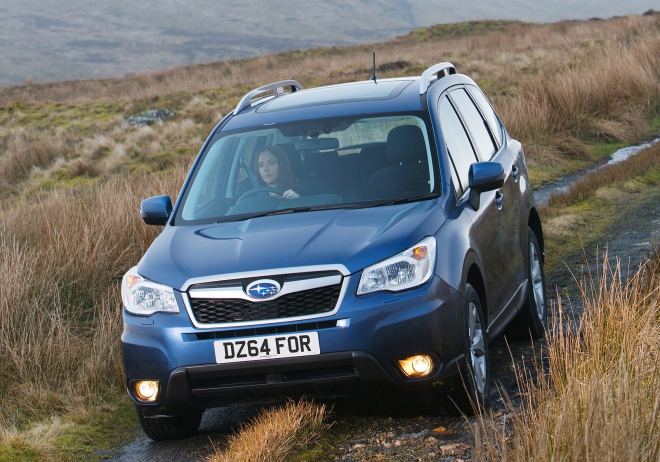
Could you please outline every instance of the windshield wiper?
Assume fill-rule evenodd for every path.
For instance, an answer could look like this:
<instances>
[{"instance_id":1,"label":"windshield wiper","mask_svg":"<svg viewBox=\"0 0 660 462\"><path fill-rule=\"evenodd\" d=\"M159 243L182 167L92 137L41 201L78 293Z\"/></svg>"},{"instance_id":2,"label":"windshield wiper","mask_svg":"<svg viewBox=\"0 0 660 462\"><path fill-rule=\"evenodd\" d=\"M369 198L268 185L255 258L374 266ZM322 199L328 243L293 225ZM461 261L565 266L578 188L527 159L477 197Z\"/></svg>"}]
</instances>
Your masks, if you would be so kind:
<instances>
[{"instance_id":1,"label":"windshield wiper","mask_svg":"<svg viewBox=\"0 0 660 462\"><path fill-rule=\"evenodd\" d=\"M305 206L292 208L280 209L265 213L263 216L274 215L278 215L290 213L295 213L311 211L315 211L337 209L351 209L363 207L365 205L347 204L332 204L309 206Z\"/></svg>"},{"instance_id":2,"label":"windshield wiper","mask_svg":"<svg viewBox=\"0 0 660 462\"><path fill-rule=\"evenodd\" d=\"M429 194L399 199L383 201L372 205L373 207L382 206L397 205L427 200L434 199L440 197L440 194L436 193L431 193Z\"/></svg>"},{"instance_id":3,"label":"windshield wiper","mask_svg":"<svg viewBox=\"0 0 660 462\"><path fill-rule=\"evenodd\" d=\"M351 209L363 207L365 205L331 204L326 205L306 206L297 207L293 208L279 209L272 210L259 213L244 215L224 216L215 223L220 223L232 221L240 221L254 218L287 214L311 211L315 211L335 209ZM236 219L230 219L234 217Z\"/></svg>"},{"instance_id":4,"label":"windshield wiper","mask_svg":"<svg viewBox=\"0 0 660 462\"><path fill-rule=\"evenodd\" d=\"M354 209L395 205L427 200L436 198L440 196L437 192L425 195L393 200L388 200L380 202L351 203L347 204L343 203L296 207L292 208L278 209L253 214L226 216L221 218L215 223L222 223L234 221L241 221L254 218L312 211L316 211L336 209Z\"/></svg>"}]
</instances>

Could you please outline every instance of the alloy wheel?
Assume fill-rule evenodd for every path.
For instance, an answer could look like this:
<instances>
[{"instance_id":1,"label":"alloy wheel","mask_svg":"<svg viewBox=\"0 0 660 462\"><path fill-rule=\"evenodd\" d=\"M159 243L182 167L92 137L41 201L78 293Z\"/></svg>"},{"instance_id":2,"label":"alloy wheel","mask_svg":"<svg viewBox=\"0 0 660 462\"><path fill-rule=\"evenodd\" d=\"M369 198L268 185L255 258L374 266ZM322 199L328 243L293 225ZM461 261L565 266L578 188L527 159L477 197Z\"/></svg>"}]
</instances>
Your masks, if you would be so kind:
<instances>
[{"instance_id":1,"label":"alloy wheel","mask_svg":"<svg viewBox=\"0 0 660 462\"><path fill-rule=\"evenodd\" d=\"M530 242L529 256L530 254L530 263L532 283L533 293L535 303L538 317L542 320L544 315L545 307L543 284L543 279L541 263L538 253L534 244Z\"/></svg>"},{"instance_id":2,"label":"alloy wheel","mask_svg":"<svg viewBox=\"0 0 660 462\"><path fill-rule=\"evenodd\" d=\"M479 393L483 394L485 388L486 378L486 367L485 344L483 330L479 310L474 302L469 302L469 332L470 344L471 362L472 370L476 387Z\"/></svg>"}]
</instances>

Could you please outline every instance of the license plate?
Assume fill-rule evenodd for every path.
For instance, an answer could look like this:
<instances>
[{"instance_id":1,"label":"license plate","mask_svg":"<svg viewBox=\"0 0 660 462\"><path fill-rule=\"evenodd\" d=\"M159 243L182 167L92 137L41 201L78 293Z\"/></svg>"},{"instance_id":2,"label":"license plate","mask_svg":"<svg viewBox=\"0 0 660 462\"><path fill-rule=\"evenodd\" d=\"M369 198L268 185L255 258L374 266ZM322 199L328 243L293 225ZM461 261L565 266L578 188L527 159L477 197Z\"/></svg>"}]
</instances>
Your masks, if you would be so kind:
<instances>
[{"instance_id":1,"label":"license plate","mask_svg":"<svg viewBox=\"0 0 660 462\"><path fill-rule=\"evenodd\" d=\"M315 355L320 355L320 350L317 332L302 333L266 336L249 338L220 340L214 342L215 354L217 363L227 363L257 360Z\"/></svg>"}]
</instances>

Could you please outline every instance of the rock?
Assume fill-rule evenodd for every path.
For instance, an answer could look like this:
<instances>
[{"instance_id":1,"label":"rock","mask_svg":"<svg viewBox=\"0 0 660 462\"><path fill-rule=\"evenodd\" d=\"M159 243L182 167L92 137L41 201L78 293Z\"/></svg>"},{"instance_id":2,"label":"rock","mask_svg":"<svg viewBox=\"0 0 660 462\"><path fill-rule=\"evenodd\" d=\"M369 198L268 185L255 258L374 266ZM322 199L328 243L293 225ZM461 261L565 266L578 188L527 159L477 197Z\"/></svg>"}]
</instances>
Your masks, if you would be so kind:
<instances>
[{"instance_id":1,"label":"rock","mask_svg":"<svg viewBox=\"0 0 660 462\"><path fill-rule=\"evenodd\" d=\"M442 426L436 427L438 428L433 429L433 433L444 433L448 430L444 427Z\"/></svg>"},{"instance_id":2,"label":"rock","mask_svg":"<svg viewBox=\"0 0 660 462\"><path fill-rule=\"evenodd\" d=\"M166 109L151 109L135 114L131 116L126 119L125 125L128 125L138 127L143 127L159 121L164 121L176 115L174 112Z\"/></svg>"},{"instance_id":3,"label":"rock","mask_svg":"<svg viewBox=\"0 0 660 462\"><path fill-rule=\"evenodd\" d=\"M426 442L433 444L437 443L438 440L435 438L431 436L426 439Z\"/></svg>"},{"instance_id":4,"label":"rock","mask_svg":"<svg viewBox=\"0 0 660 462\"><path fill-rule=\"evenodd\" d=\"M360 449L365 447L365 445L363 444L355 444L353 447L354 450Z\"/></svg>"},{"instance_id":5,"label":"rock","mask_svg":"<svg viewBox=\"0 0 660 462\"><path fill-rule=\"evenodd\" d=\"M402 441L400 440L398 440L394 442L394 446L397 446L398 447L402 445Z\"/></svg>"},{"instance_id":6,"label":"rock","mask_svg":"<svg viewBox=\"0 0 660 462\"><path fill-rule=\"evenodd\" d=\"M439 447L442 452L443 456L463 456L465 452L469 447L465 445L460 443L456 443L454 444L446 445Z\"/></svg>"}]
</instances>

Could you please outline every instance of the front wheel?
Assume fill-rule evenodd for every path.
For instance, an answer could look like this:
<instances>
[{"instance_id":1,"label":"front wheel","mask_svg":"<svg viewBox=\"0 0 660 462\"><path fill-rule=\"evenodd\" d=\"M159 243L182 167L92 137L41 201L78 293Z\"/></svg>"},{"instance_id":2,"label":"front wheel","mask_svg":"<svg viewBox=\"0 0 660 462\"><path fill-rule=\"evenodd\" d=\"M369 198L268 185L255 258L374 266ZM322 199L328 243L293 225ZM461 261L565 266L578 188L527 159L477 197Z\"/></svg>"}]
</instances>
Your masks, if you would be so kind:
<instances>
[{"instance_id":1,"label":"front wheel","mask_svg":"<svg viewBox=\"0 0 660 462\"><path fill-rule=\"evenodd\" d=\"M154 441L163 441L187 438L195 435L197 432L201 423L202 413L198 413L186 415L162 416L146 417L140 409L136 409L140 425L147 436Z\"/></svg>"},{"instance_id":2,"label":"front wheel","mask_svg":"<svg viewBox=\"0 0 660 462\"><path fill-rule=\"evenodd\" d=\"M479 298L473 286L468 283L465 290L465 313L463 358L459 362L460 378L455 380L455 389L444 397L440 396L441 403L441 411L446 414L454 414L461 413L467 415L474 415L490 405L490 369L488 345L487 327Z\"/></svg>"}]
</instances>

